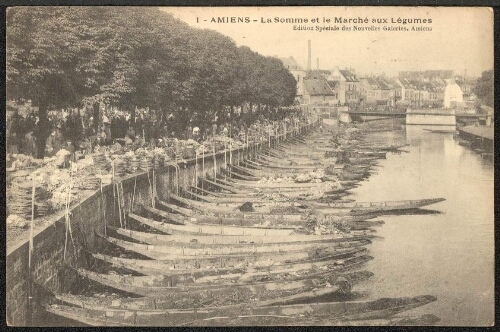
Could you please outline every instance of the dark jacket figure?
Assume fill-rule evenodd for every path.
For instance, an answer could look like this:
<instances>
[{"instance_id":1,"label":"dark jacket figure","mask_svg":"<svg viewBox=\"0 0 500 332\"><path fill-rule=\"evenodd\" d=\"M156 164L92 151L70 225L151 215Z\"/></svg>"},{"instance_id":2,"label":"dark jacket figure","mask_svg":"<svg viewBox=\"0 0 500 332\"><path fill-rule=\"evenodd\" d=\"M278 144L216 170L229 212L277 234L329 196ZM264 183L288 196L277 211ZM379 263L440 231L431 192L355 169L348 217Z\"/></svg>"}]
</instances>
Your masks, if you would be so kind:
<instances>
[{"instance_id":1,"label":"dark jacket figure","mask_svg":"<svg viewBox=\"0 0 500 332\"><path fill-rule=\"evenodd\" d=\"M30 156L34 156L36 153L36 142L35 138L33 134L33 130L31 130L25 135L23 143L23 150L24 154Z\"/></svg>"},{"instance_id":2,"label":"dark jacket figure","mask_svg":"<svg viewBox=\"0 0 500 332\"><path fill-rule=\"evenodd\" d=\"M64 143L62 137L61 131L61 127L58 125L56 128L47 139L46 144L46 153L49 157L53 156L62 148Z\"/></svg>"},{"instance_id":3,"label":"dark jacket figure","mask_svg":"<svg viewBox=\"0 0 500 332\"><path fill-rule=\"evenodd\" d=\"M132 126L130 125L128 128L127 132L126 133L126 137L127 135L130 139L135 140L135 132Z\"/></svg>"},{"instance_id":4,"label":"dark jacket figure","mask_svg":"<svg viewBox=\"0 0 500 332\"><path fill-rule=\"evenodd\" d=\"M21 142L16 132L12 132L11 136L8 138L7 147L7 153L18 154L20 148Z\"/></svg>"},{"instance_id":5,"label":"dark jacket figure","mask_svg":"<svg viewBox=\"0 0 500 332\"><path fill-rule=\"evenodd\" d=\"M107 145L111 144L112 140L111 135L111 126L109 122L110 121L106 121L105 123L104 121L104 130L103 128L104 133L106 136L104 139L104 144Z\"/></svg>"}]
</instances>

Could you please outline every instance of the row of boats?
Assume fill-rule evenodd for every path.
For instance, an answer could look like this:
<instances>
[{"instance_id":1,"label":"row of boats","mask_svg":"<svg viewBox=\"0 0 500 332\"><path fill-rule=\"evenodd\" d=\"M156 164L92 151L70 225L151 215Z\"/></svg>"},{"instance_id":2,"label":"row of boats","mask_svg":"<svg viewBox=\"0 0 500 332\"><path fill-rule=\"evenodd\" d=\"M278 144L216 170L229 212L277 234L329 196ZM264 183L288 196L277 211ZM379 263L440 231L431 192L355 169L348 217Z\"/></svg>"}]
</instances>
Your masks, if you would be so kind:
<instances>
[{"instance_id":1,"label":"row of boats","mask_svg":"<svg viewBox=\"0 0 500 332\"><path fill-rule=\"evenodd\" d=\"M377 236L374 228L385 223L375 218L383 214L412 211L443 200L439 198L409 201L360 203L346 199L349 191L368 175L381 156L368 154L381 149L349 149L349 164L343 151L341 165L330 147L335 143L331 135L315 132L293 137L271 148L262 148L252 157L237 162L212 178L201 179L197 184L178 193L167 193L168 201L156 200L153 204L136 206L127 216L127 223L107 225L105 234L95 233L107 250L89 253L89 268L62 266L85 280L113 291L96 296L55 293L53 302L45 307L49 313L88 325L105 326L195 326L228 325L404 325L436 323L436 316L400 317L396 314L436 301L434 296L403 297L361 301L352 291L353 287L373 276L363 268L373 258L366 247ZM334 170L317 181L301 182L261 182L262 177L284 178L302 172L323 170L329 167ZM336 136L352 142L352 133L338 127ZM312 198L320 189L322 193L320 200Z\"/></svg>"}]
</instances>

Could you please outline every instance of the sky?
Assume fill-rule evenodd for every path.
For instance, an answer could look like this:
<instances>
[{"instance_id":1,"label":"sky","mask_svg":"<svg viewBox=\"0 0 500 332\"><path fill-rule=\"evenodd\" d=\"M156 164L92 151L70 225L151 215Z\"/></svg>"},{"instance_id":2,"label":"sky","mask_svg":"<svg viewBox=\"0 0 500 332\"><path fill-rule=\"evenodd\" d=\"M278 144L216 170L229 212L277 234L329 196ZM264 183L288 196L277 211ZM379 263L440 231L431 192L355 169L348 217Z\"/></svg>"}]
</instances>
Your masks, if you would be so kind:
<instances>
[{"instance_id":1,"label":"sky","mask_svg":"<svg viewBox=\"0 0 500 332\"><path fill-rule=\"evenodd\" d=\"M389 76L397 76L400 70L423 70L452 69L457 75L480 76L482 72L493 68L494 57L493 42L493 11L488 8L411 7L219 7L161 7L192 27L213 29L232 38L238 46L245 45L264 56L293 57L306 69L307 65L307 43L311 39L312 49L312 69L316 69L319 57L319 68L330 70L334 68L354 68L358 75L375 75L383 73ZM210 20L230 17L248 18L249 23L217 23ZM326 26L339 28L339 31L293 30L294 25L314 29ZM432 20L432 23L398 23L398 19L411 19ZM335 18L363 20L363 22L334 23ZM405 27L409 31L383 31L384 27L397 28ZM308 19L307 23L289 23L285 20ZM411 31L412 27L424 27L433 31ZM274 23L275 18L286 21ZM353 31L355 26L365 29ZM342 31L342 27L352 29L349 31ZM379 28L379 32L366 29ZM319 23L310 21L319 18ZM322 21L330 18L330 23ZM269 18L272 22L266 23Z\"/></svg>"}]
</instances>

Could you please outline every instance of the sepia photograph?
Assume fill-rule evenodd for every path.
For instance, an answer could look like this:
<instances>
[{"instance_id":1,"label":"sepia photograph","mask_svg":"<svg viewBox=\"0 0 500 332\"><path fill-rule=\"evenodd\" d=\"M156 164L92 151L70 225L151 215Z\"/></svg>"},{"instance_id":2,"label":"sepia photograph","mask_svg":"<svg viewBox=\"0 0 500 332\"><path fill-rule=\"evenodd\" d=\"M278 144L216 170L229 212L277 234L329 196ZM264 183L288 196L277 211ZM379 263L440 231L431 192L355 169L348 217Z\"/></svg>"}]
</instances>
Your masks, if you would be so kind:
<instances>
[{"instance_id":1,"label":"sepia photograph","mask_svg":"<svg viewBox=\"0 0 500 332\"><path fill-rule=\"evenodd\" d=\"M296 7L13 6L6 9L6 166L6 322L8 326L68 327L109 326L201 327L206 326L495 326L494 158L494 65L493 8L484 7Z\"/></svg>"}]
</instances>

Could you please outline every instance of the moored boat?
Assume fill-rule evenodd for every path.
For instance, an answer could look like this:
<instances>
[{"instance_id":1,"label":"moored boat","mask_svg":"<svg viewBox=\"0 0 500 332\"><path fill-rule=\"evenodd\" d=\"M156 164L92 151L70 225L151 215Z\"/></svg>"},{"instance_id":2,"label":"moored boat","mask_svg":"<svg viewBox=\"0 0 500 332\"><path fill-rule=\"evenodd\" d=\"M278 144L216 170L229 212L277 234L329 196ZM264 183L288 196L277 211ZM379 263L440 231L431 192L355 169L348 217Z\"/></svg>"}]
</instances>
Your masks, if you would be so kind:
<instances>
[{"instance_id":1,"label":"moored boat","mask_svg":"<svg viewBox=\"0 0 500 332\"><path fill-rule=\"evenodd\" d=\"M194 234L232 235L247 236L245 235L272 236L285 236L295 234L295 231L303 229L301 227L278 228L266 227L261 227L257 226L253 227L249 227L225 225L207 224L202 224L191 222L187 222L182 225L175 225L156 221L130 213L129 212L129 217L143 224L162 232L169 234L185 234L189 233Z\"/></svg>"},{"instance_id":2,"label":"moored boat","mask_svg":"<svg viewBox=\"0 0 500 332\"><path fill-rule=\"evenodd\" d=\"M292 250L298 246L321 245L319 244L331 245L357 243L361 240L373 238L370 233L374 230L369 230L351 231L360 235L342 236L335 237L327 235L305 235L302 237L311 237L310 240L300 238L299 241L288 242L282 241L273 237L265 236L259 237L257 241L256 236L225 236L207 235L203 236L191 235L164 235L130 230L108 226L108 228L119 234L141 242L147 243L152 248L157 251L162 250L163 252L167 248L171 249L170 253L175 254L202 254L207 255L218 254L223 254L248 253L260 251L265 252L275 251L282 247L291 249Z\"/></svg>"},{"instance_id":3,"label":"moored boat","mask_svg":"<svg viewBox=\"0 0 500 332\"><path fill-rule=\"evenodd\" d=\"M358 269L374 257L367 255L361 255L338 260L326 260L313 263L300 263L281 266L274 266L270 269L260 271L246 270L242 272L205 274L197 272L139 276L98 273L79 268L75 269L79 275L113 288L140 295L149 296L175 292L196 291L206 289L212 290L229 287L255 287L263 285L270 289L277 289L273 282L288 283L301 280L308 280L312 278L322 278L328 275L340 276L351 271Z\"/></svg>"},{"instance_id":4,"label":"moored boat","mask_svg":"<svg viewBox=\"0 0 500 332\"><path fill-rule=\"evenodd\" d=\"M292 244L327 243L350 242L365 239L372 238L376 230L354 230L347 233L342 233L326 235L288 235L285 237L279 237L263 235L230 235L196 234L177 234L167 235L131 230L109 226L107 227L121 235L129 237L135 240L153 245L160 246L164 245L174 247L179 245L188 248L218 249L222 247L243 248L249 246L253 247L258 246L271 245Z\"/></svg>"},{"instance_id":5,"label":"moored boat","mask_svg":"<svg viewBox=\"0 0 500 332\"><path fill-rule=\"evenodd\" d=\"M273 271L286 268L290 268L295 264L323 264L324 262L341 260L366 254L367 248L341 248L339 249L333 249L317 250L313 252L305 250L304 252L293 252L287 255L283 254L271 254L253 255L234 257L245 259L247 261L237 261L233 265L230 261L231 257L221 259L215 258L201 258L197 260L190 256L173 260L152 260L124 258L92 253L93 258L103 261L110 264L115 267L122 268L140 273L144 275L192 275L195 279L201 276L206 276L243 273L255 271L265 272L266 271Z\"/></svg>"},{"instance_id":6,"label":"moored boat","mask_svg":"<svg viewBox=\"0 0 500 332\"><path fill-rule=\"evenodd\" d=\"M297 325L305 325L326 320L330 322L345 322L361 314L367 319L387 318L390 312L398 313L419 307L436 301L435 297L427 295L410 298L388 298L372 301L346 301L299 304L275 304L270 301L262 301L251 303L214 307L178 309L160 309L161 305L152 304L160 302L149 299L131 299L92 299L71 295L62 295L57 297L62 302L70 303L79 307L56 304L47 307L47 310L56 314L91 325L111 326L115 325L148 326L173 326L184 325L199 326L210 325L215 322L217 326L228 324L232 321L244 325L248 325L241 321L238 321L238 317L271 317L276 316L288 318L287 323L297 322ZM312 300L316 296L320 296L327 291L308 294ZM127 303L131 304L131 309L126 309Z\"/></svg>"},{"instance_id":7,"label":"moored boat","mask_svg":"<svg viewBox=\"0 0 500 332\"><path fill-rule=\"evenodd\" d=\"M334 288L333 292L345 292L351 290L344 287L336 281L342 279L351 280L352 276L356 279L356 274L363 273L363 271L346 273L342 271L325 271L312 274L299 278L288 280L276 280L237 284L229 282L197 284L174 286L168 286L171 282L172 278L163 276L148 276L140 277L105 274L98 273L79 268L74 269L81 276L105 286L130 293L150 297L177 297L184 296L196 301L201 301L209 297L217 298L220 302L225 303L233 301L232 298L235 292L239 294L238 302L246 302L252 299L271 297L278 298L288 294L301 292L318 288Z\"/></svg>"},{"instance_id":8,"label":"moored boat","mask_svg":"<svg viewBox=\"0 0 500 332\"><path fill-rule=\"evenodd\" d=\"M136 243L122 240L108 236L96 235L102 239L123 249L128 250L153 259L166 260L172 260L185 258L189 256L195 257L199 260L208 256L220 259L235 259L238 261L246 261L249 255L252 261L256 255L275 253L287 253L322 248L351 248L363 246L371 242L365 238L342 242L293 244L288 243L282 244L274 244L247 246L239 246L235 245L231 246L224 245L219 247L209 248L195 244L191 245L179 244L174 243L162 246Z\"/></svg>"}]
</instances>

